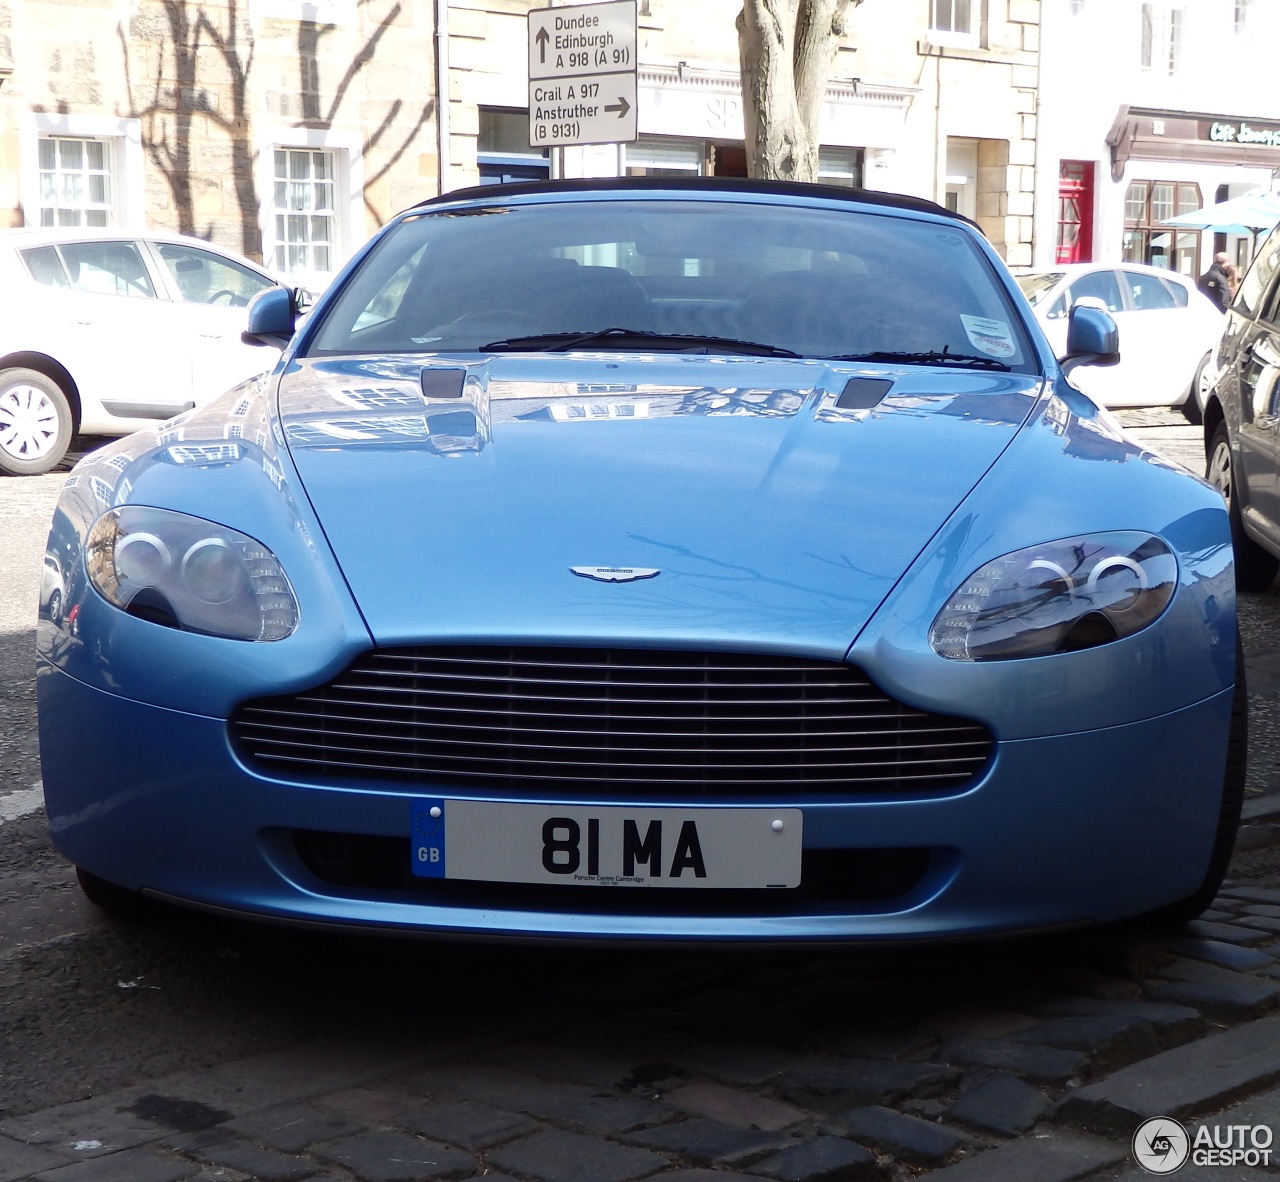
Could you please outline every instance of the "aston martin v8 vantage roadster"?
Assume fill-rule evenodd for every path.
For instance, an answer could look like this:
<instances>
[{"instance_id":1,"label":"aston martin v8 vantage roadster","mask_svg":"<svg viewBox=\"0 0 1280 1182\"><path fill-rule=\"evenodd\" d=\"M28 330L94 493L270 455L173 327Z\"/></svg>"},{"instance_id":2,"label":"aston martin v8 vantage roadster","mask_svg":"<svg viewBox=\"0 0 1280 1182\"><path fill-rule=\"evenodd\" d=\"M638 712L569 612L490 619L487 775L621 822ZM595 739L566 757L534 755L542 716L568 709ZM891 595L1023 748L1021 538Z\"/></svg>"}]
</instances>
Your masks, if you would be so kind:
<instances>
[{"instance_id":1,"label":"aston martin v8 vantage roadster","mask_svg":"<svg viewBox=\"0 0 1280 1182\"><path fill-rule=\"evenodd\" d=\"M399 214L355 256L303 323L286 289L263 291L247 311L247 338L284 347L275 368L209 404L93 452L71 472L54 517L48 551L62 574L59 607L39 613L39 703L44 787L52 836L93 900L112 905L143 896L258 919L424 934L607 940L831 941L952 937L1069 928L1137 916L1188 917L1219 887L1238 822L1246 738L1229 520L1217 491L1139 447L1063 377L1066 368L1116 361L1116 326L1101 308L1078 306L1057 360L1000 260L974 223L918 198L774 183L626 179L508 186L451 193Z\"/></svg>"}]
</instances>

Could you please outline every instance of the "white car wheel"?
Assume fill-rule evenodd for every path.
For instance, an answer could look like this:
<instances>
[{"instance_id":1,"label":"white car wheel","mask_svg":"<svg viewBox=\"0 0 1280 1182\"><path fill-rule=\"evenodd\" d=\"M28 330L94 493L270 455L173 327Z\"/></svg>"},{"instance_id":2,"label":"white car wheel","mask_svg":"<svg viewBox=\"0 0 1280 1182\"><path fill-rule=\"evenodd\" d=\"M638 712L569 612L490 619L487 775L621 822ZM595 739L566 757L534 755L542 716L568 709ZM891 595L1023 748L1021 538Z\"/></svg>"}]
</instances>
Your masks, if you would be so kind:
<instances>
[{"instance_id":1,"label":"white car wheel","mask_svg":"<svg viewBox=\"0 0 1280 1182\"><path fill-rule=\"evenodd\" d=\"M48 472L65 456L72 437L72 416L66 396L56 383L37 371L19 368L0 372L0 473L15 475L34 475Z\"/></svg>"}]
</instances>

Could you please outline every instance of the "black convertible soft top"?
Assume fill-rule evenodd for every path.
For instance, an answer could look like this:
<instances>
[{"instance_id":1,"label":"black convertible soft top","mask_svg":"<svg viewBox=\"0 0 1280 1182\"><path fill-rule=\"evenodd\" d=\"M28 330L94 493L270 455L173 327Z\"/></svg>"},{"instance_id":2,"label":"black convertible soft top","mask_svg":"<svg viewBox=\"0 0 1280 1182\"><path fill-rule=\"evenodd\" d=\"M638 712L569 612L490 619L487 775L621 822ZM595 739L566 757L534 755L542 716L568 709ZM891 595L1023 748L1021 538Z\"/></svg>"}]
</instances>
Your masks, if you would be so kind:
<instances>
[{"instance_id":1,"label":"black convertible soft top","mask_svg":"<svg viewBox=\"0 0 1280 1182\"><path fill-rule=\"evenodd\" d=\"M642 191L709 191L726 193L763 193L806 198L820 197L824 199L882 206L939 215L972 224L971 220L930 200L902 194L812 183L721 177L614 177L520 182L498 185L483 185L450 191L416 204L415 209L449 202L478 199L501 200L506 197L543 194Z\"/></svg>"}]
</instances>

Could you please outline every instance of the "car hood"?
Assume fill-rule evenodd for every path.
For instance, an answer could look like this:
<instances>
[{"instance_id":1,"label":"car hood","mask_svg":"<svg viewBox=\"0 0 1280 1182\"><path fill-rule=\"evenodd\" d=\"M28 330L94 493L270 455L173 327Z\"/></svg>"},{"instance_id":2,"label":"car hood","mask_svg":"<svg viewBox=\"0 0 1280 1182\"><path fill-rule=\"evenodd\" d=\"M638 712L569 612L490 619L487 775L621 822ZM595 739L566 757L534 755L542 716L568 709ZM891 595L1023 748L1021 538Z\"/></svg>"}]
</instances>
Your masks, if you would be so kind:
<instances>
[{"instance_id":1,"label":"car hood","mask_svg":"<svg viewBox=\"0 0 1280 1182\"><path fill-rule=\"evenodd\" d=\"M746 358L602 353L598 355L507 354L484 358L305 359L289 365L278 387L281 424L300 477L375 642L385 646L427 641L677 643L769 648L839 659L912 561L1002 452L1026 419L1043 387L1040 379L985 371Z\"/></svg>"}]
</instances>

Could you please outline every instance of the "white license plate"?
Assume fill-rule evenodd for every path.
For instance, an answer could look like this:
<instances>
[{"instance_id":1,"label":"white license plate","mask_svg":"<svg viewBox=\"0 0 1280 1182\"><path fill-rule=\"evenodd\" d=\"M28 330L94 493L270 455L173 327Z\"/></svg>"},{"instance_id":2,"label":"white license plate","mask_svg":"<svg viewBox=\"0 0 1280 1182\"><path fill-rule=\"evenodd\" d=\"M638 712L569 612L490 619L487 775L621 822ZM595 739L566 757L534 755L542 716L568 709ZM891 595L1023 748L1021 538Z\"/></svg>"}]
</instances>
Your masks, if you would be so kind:
<instances>
[{"instance_id":1,"label":"white license plate","mask_svg":"<svg viewBox=\"0 0 1280 1182\"><path fill-rule=\"evenodd\" d=\"M803 817L801 810L734 807L678 808L534 804L427 798L413 802L411 850L413 872L422 877L562 885L709 888L793 888L800 884Z\"/></svg>"}]
</instances>

